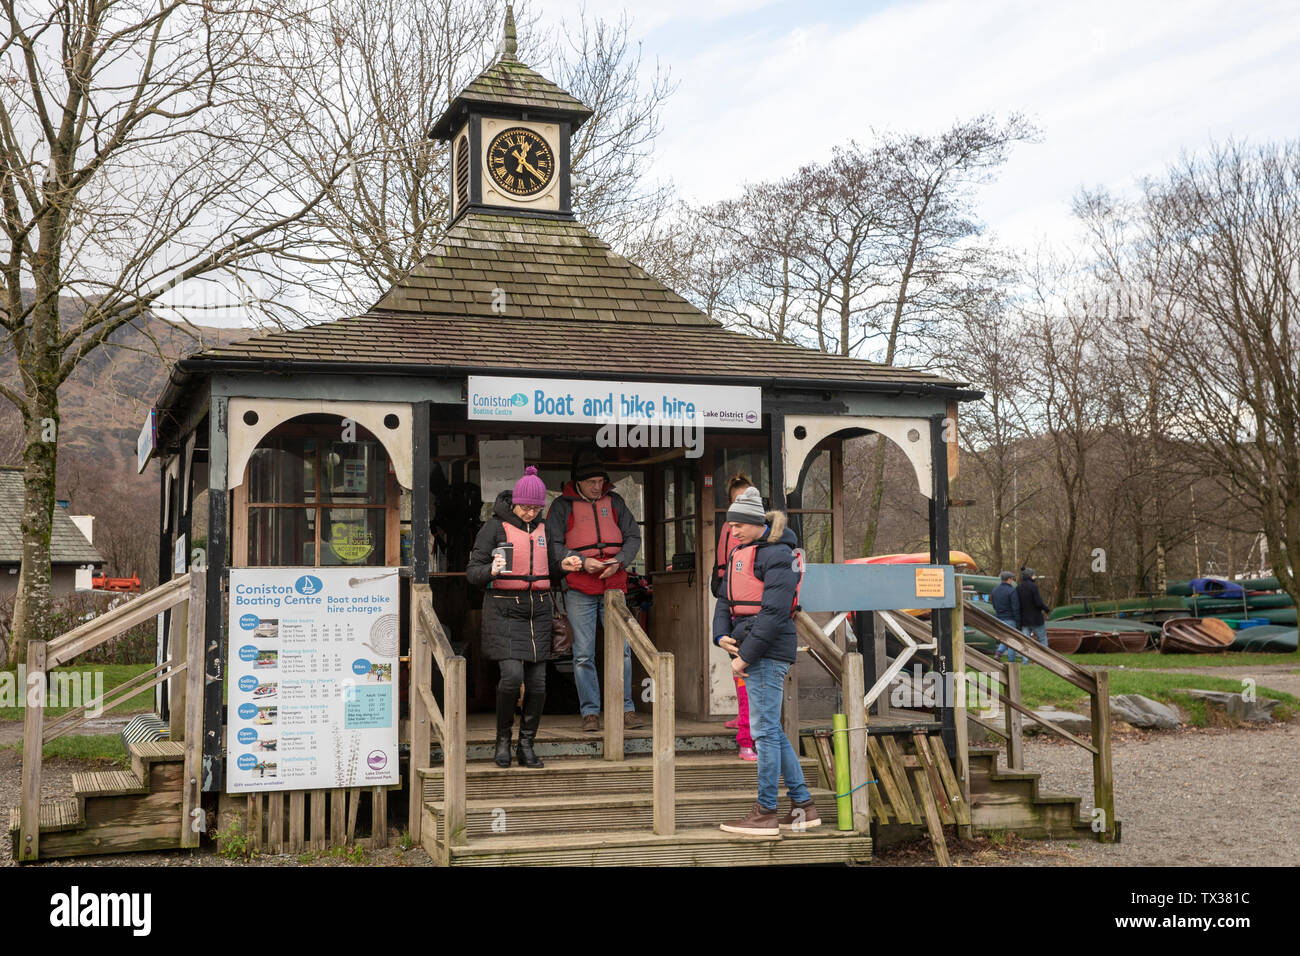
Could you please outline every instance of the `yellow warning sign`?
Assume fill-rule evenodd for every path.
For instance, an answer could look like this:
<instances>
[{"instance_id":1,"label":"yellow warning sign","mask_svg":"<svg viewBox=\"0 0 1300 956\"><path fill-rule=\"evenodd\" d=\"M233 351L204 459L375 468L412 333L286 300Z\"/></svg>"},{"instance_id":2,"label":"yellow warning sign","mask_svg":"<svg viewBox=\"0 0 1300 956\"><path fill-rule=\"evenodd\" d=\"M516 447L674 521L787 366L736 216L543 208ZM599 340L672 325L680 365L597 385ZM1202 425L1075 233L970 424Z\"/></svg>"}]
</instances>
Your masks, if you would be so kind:
<instances>
[{"instance_id":1,"label":"yellow warning sign","mask_svg":"<svg viewBox=\"0 0 1300 956\"><path fill-rule=\"evenodd\" d=\"M350 522L335 522L331 528L330 546L344 563L353 564L366 560L374 549L372 536L362 524Z\"/></svg>"},{"instance_id":2,"label":"yellow warning sign","mask_svg":"<svg viewBox=\"0 0 1300 956\"><path fill-rule=\"evenodd\" d=\"M940 598L945 597L944 573L942 568L918 568L915 572L915 597Z\"/></svg>"}]
</instances>

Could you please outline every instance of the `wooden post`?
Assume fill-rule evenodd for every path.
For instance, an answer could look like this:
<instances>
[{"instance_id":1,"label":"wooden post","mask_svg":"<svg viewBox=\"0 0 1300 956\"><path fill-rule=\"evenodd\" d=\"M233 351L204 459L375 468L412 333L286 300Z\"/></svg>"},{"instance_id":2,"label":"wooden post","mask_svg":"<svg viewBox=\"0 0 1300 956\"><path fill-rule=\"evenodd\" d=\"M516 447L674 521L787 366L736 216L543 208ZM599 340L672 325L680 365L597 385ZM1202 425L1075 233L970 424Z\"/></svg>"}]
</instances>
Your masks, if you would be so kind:
<instances>
[{"instance_id":1,"label":"wooden post","mask_svg":"<svg viewBox=\"0 0 1300 956\"><path fill-rule=\"evenodd\" d=\"M263 845L263 829L262 804L263 794L258 792L248 794L247 803L246 836L248 840L248 845L253 854L257 854L261 852Z\"/></svg>"},{"instance_id":2,"label":"wooden post","mask_svg":"<svg viewBox=\"0 0 1300 956\"><path fill-rule=\"evenodd\" d=\"M786 673L783 683L783 705L782 718L783 730L793 746L797 755L801 753L798 705L797 653L796 661L792 663Z\"/></svg>"},{"instance_id":3,"label":"wooden post","mask_svg":"<svg viewBox=\"0 0 1300 956\"><path fill-rule=\"evenodd\" d=\"M1004 706L1007 735L1007 760L1009 769L1024 770L1023 754L1022 715L1004 702ZM1019 704L1021 700L1020 685L1020 662L1016 661L1006 663L1006 691L1008 700Z\"/></svg>"},{"instance_id":4,"label":"wooden post","mask_svg":"<svg viewBox=\"0 0 1300 956\"><path fill-rule=\"evenodd\" d=\"M931 563L945 565L950 563L948 444L955 439L943 414L930 415L930 428L932 475L932 492L930 502L930 529ZM931 615L931 626L935 645L934 657L939 679L945 683L952 666L952 649L951 616L941 613ZM938 712L945 751L951 757L955 757L957 748L955 716L951 701L940 701Z\"/></svg>"},{"instance_id":5,"label":"wooden post","mask_svg":"<svg viewBox=\"0 0 1300 956\"><path fill-rule=\"evenodd\" d=\"M622 761L624 757L623 703L625 692L623 685L623 650L625 642L621 620L614 606L613 592L607 591L604 598L604 688L603 701L604 759L610 761Z\"/></svg>"},{"instance_id":6,"label":"wooden post","mask_svg":"<svg viewBox=\"0 0 1300 956\"><path fill-rule=\"evenodd\" d=\"M185 739L185 723L187 716L185 701L187 679L185 672L175 673L167 680L166 685L168 716L167 716L171 740L178 741ZM188 661L187 640L189 617L180 606L171 609L169 616L169 632L167 640L167 651L168 659L173 667L182 661Z\"/></svg>"},{"instance_id":7,"label":"wooden post","mask_svg":"<svg viewBox=\"0 0 1300 956\"><path fill-rule=\"evenodd\" d=\"M655 658L655 689L652 714L654 759L653 766L653 828L656 835L673 835L675 828L675 689L674 655L660 651Z\"/></svg>"},{"instance_id":8,"label":"wooden post","mask_svg":"<svg viewBox=\"0 0 1300 956\"><path fill-rule=\"evenodd\" d=\"M330 843L332 847L341 847L346 846L346 832L347 790L343 788L332 788L330 792L329 811L329 821Z\"/></svg>"},{"instance_id":9,"label":"wooden post","mask_svg":"<svg viewBox=\"0 0 1300 956\"><path fill-rule=\"evenodd\" d=\"M221 792L224 787L224 769L221 753L223 741L219 739L223 706L224 647L223 636L224 611L222 599L223 575L228 564L227 532L228 524L228 429L229 401L227 397L213 395L209 406L208 531L206 562L207 592L213 599L207 602L204 632L205 658L202 673L214 678L204 686L204 703L202 727L203 751L200 776L205 792Z\"/></svg>"},{"instance_id":10,"label":"wooden post","mask_svg":"<svg viewBox=\"0 0 1300 956\"><path fill-rule=\"evenodd\" d=\"M309 844L310 850L319 852L326 850L326 791L322 790L310 790L311 810Z\"/></svg>"},{"instance_id":11,"label":"wooden post","mask_svg":"<svg viewBox=\"0 0 1300 956\"><path fill-rule=\"evenodd\" d=\"M462 845L466 842L466 750L467 746L466 707L466 661L462 656L450 658L446 669L444 691L447 738L444 744L444 786L446 847Z\"/></svg>"},{"instance_id":12,"label":"wooden post","mask_svg":"<svg viewBox=\"0 0 1300 956\"><path fill-rule=\"evenodd\" d=\"M843 658L843 691L845 712L848 728L848 748L850 763L851 806L854 832L861 834L869 832L870 828L869 792L865 782L872 779L867 747L867 713L864 705L865 685L863 658L860 653L846 653Z\"/></svg>"},{"instance_id":13,"label":"wooden post","mask_svg":"<svg viewBox=\"0 0 1300 956\"><path fill-rule=\"evenodd\" d=\"M954 727L957 745L955 769L962 798L966 806L970 807L969 778L969 732L967 716L967 700L968 678L965 660L964 631L964 607L963 576L954 575L956 602L951 614L952 620L952 659L954 699ZM973 826L959 824L956 831L961 840L973 839Z\"/></svg>"},{"instance_id":14,"label":"wooden post","mask_svg":"<svg viewBox=\"0 0 1300 956\"><path fill-rule=\"evenodd\" d=\"M431 749L431 717L419 688L432 686L432 649L427 635L419 622L419 603L427 597L428 582L412 580L409 590L410 647L409 652L409 683L408 702L410 718L410 756L408 786L408 824L413 844L419 844L421 839L422 810L424 802L422 782L418 774L419 768L428 767ZM444 745L444 765L447 751Z\"/></svg>"},{"instance_id":15,"label":"wooden post","mask_svg":"<svg viewBox=\"0 0 1300 956\"><path fill-rule=\"evenodd\" d=\"M1094 675L1096 680L1096 692L1092 697L1092 742L1096 750L1093 759L1094 791L1094 807L1104 814L1101 842L1113 842L1115 838L1114 804L1109 705L1109 674L1103 670L1097 670Z\"/></svg>"},{"instance_id":16,"label":"wooden post","mask_svg":"<svg viewBox=\"0 0 1300 956\"><path fill-rule=\"evenodd\" d=\"M382 786L375 786L372 792L372 828L370 842L371 849L383 848L388 846L387 818L387 788Z\"/></svg>"},{"instance_id":17,"label":"wooden post","mask_svg":"<svg viewBox=\"0 0 1300 956\"><path fill-rule=\"evenodd\" d=\"M25 695L23 760L21 773L20 828L17 858L20 863L39 859L39 820L41 796L41 771L42 767L44 711L47 686L46 670L47 642L42 640L30 640L28 646L26 687L21 690Z\"/></svg>"},{"instance_id":18,"label":"wooden post","mask_svg":"<svg viewBox=\"0 0 1300 956\"><path fill-rule=\"evenodd\" d=\"M289 792L289 841L288 848L290 853L299 853L303 851L305 844L305 812L306 808L305 791L297 790Z\"/></svg>"},{"instance_id":19,"label":"wooden post","mask_svg":"<svg viewBox=\"0 0 1300 956\"><path fill-rule=\"evenodd\" d=\"M266 816L267 824L267 849L270 854L281 854L284 849L284 791L276 791L268 794L268 804Z\"/></svg>"},{"instance_id":20,"label":"wooden post","mask_svg":"<svg viewBox=\"0 0 1300 956\"><path fill-rule=\"evenodd\" d=\"M871 653L875 664L875 671L876 679L888 669L888 663L886 633L886 627L878 615L872 614L873 627L872 642L870 649L864 648L864 653ZM877 717L888 717L891 713L888 688L885 688L877 697L875 703Z\"/></svg>"},{"instance_id":21,"label":"wooden post","mask_svg":"<svg viewBox=\"0 0 1300 956\"><path fill-rule=\"evenodd\" d=\"M202 791L202 764L204 733L205 628L207 581L203 573L193 570L190 575L190 589L187 610L187 634L184 704L184 744L181 835L181 847L198 848L204 826L201 803ZM179 616L179 607L173 610L173 619Z\"/></svg>"}]
</instances>

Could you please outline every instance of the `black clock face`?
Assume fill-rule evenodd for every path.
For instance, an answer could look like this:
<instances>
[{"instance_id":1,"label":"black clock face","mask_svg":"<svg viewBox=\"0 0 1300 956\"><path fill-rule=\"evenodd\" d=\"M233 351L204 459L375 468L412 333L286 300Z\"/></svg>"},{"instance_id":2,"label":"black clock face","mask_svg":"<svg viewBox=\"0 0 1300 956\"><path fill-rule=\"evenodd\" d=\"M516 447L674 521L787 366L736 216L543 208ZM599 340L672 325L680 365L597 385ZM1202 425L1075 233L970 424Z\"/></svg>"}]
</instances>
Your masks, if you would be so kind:
<instances>
[{"instance_id":1,"label":"black clock face","mask_svg":"<svg viewBox=\"0 0 1300 956\"><path fill-rule=\"evenodd\" d=\"M529 196L542 190L553 180L555 165L552 150L543 138L531 130L519 127L505 129L491 140L488 150L488 164L492 181L504 191L516 196Z\"/></svg>"}]
</instances>

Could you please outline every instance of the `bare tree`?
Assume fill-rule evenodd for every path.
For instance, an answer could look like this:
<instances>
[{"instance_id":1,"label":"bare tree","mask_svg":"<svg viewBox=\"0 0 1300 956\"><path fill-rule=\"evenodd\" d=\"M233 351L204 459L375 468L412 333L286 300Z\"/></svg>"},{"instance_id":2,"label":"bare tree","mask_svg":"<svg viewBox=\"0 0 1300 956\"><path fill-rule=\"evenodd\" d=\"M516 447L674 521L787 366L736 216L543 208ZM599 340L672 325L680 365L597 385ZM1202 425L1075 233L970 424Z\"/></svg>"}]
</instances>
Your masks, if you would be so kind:
<instances>
[{"instance_id":1,"label":"bare tree","mask_svg":"<svg viewBox=\"0 0 1300 956\"><path fill-rule=\"evenodd\" d=\"M497 57L506 5L498 0L331 0L313 17L304 13L316 0L286 0L305 11L267 43L262 55L264 80L245 104L247 123L267 125L274 134L270 148L280 169L303 176L299 189L323 189L333 174L333 158L343 152L349 161L348 173L326 191L326 200L298 224L303 244L294 263L298 282L335 312L362 312L429 254L442 238L449 222L449 146L429 138L429 130L458 92ZM622 248L636 247L665 210L667 189L648 185L646 162L659 129L659 112L672 87L661 71L643 81L639 53L631 42L628 20L613 24L585 19L553 38L535 28L535 18L520 4L519 57L552 77L595 110L570 144L574 209L607 240ZM290 77L287 91L276 78Z\"/></svg>"},{"instance_id":2,"label":"bare tree","mask_svg":"<svg viewBox=\"0 0 1300 956\"><path fill-rule=\"evenodd\" d=\"M1185 158L1162 179L1145 183L1146 220L1177 238L1185 260L1160 278L1178 310L1162 344L1194 408L1183 429L1199 451L1205 472L1217 475L1227 491L1247 506L1265 539L1275 575L1292 598L1300 597L1300 366L1300 141L1249 148L1235 143L1211 148L1205 156Z\"/></svg>"},{"instance_id":3,"label":"bare tree","mask_svg":"<svg viewBox=\"0 0 1300 956\"><path fill-rule=\"evenodd\" d=\"M302 12L284 10L273 0L255 5L238 0L87 0L77 3L0 1L7 28L0 40L0 204L4 208L0 252L0 321L13 362L0 392L21 414L24 436L23 558L10 651L21 661L29 635L46 633L50 615L50 533L55 490L60 384L124 325L141 325L150 312L199 279L226 276L248 288L263 283L262 257L285 250L289 225L311 208L332 179L301 189L269 164L265 131L237 125L232 105L249 96L256 45Z\"/></svg>"}]
</instances>

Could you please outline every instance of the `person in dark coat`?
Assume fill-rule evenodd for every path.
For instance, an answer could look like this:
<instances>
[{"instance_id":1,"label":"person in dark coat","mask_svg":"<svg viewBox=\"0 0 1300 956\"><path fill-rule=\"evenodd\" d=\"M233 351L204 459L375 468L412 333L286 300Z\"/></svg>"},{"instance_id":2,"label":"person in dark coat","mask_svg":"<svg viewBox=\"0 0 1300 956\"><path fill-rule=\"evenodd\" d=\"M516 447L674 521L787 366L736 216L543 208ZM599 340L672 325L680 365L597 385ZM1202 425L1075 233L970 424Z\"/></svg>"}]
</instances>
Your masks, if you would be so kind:
<instances>
[{"instance_id":1,"label":"person in dark coat","mask_svg":"<svg viewBox=\"0 0 1300 956\"><path fill-rule=\"evenodd\" d=\"M746 819L720 824L723 831L758 836L780 836L781 828L798 831L820 825L817 809L807 787L797 755L780 721L785 675L796 660L798 642L793 618L803 567L794 550L798 542L782 511L765 511L758 489L751 486L736 497L725 516L737 543L728 560L726 579L717 603L713 625L714 643L732 655L732 672L746 679L751 733L756 743L758 791L756 803ZM784 777L791 805L791 811L778 816L779 782Z\"/></svg>"},{"instance_id":2,"label":"person in dark coat","mask_svg":"<svg viewBox=\"0 0 1300 956\"><path fill-rule=\"evenodd\" d=\"M998 620L1019 631L1021 618L1021 609L1019 597L1012 572L1005 571L1000 574L1000 583L990 592L990 600L995 616ZM1004 653L1008 656L1008 661L1013 662L1017 660L1016 652L1003 643L999 642L995 651L995 658L1001 660Z\"/></svg>"},{"instance_id":3,"label":"person in dark coat","mask_svg":"<svg viewBox=\"0 0 1300 956\"><path fill-rule=\"evenodd\" d=\"M1019 601L1021 630L1026 636L1035 637L1044 647L1048 646L1046 627L1046 616L1051 610L1043 600L1036 579L1036 575L1033 568L1021 568L1021 581L1017 589Z\"/></svg>"},{"instance_id":4,"label":"person in dark coat","mask_svg":"<svg viewBox=\"0 0 1300 956\"><path fill-rule=\"evenodd\" d=\"M500 767L509 767L514 713L521 686L525 691L516 756L521 767L543 767L533 748L545 700L546 686L546 663L551 655L552 600L549 589L550 571L549 548L541 515L546 503L545 484L530 465L511 491L500 492L494 504L493 517L482 526L474 542L466 572L468 583L486 591L482 611L482 651L487 658L498 662L500 670L496 701L497 733L494 761ZM500 549L511 544L509 559Z\"/></svg>"}]
</instances>

